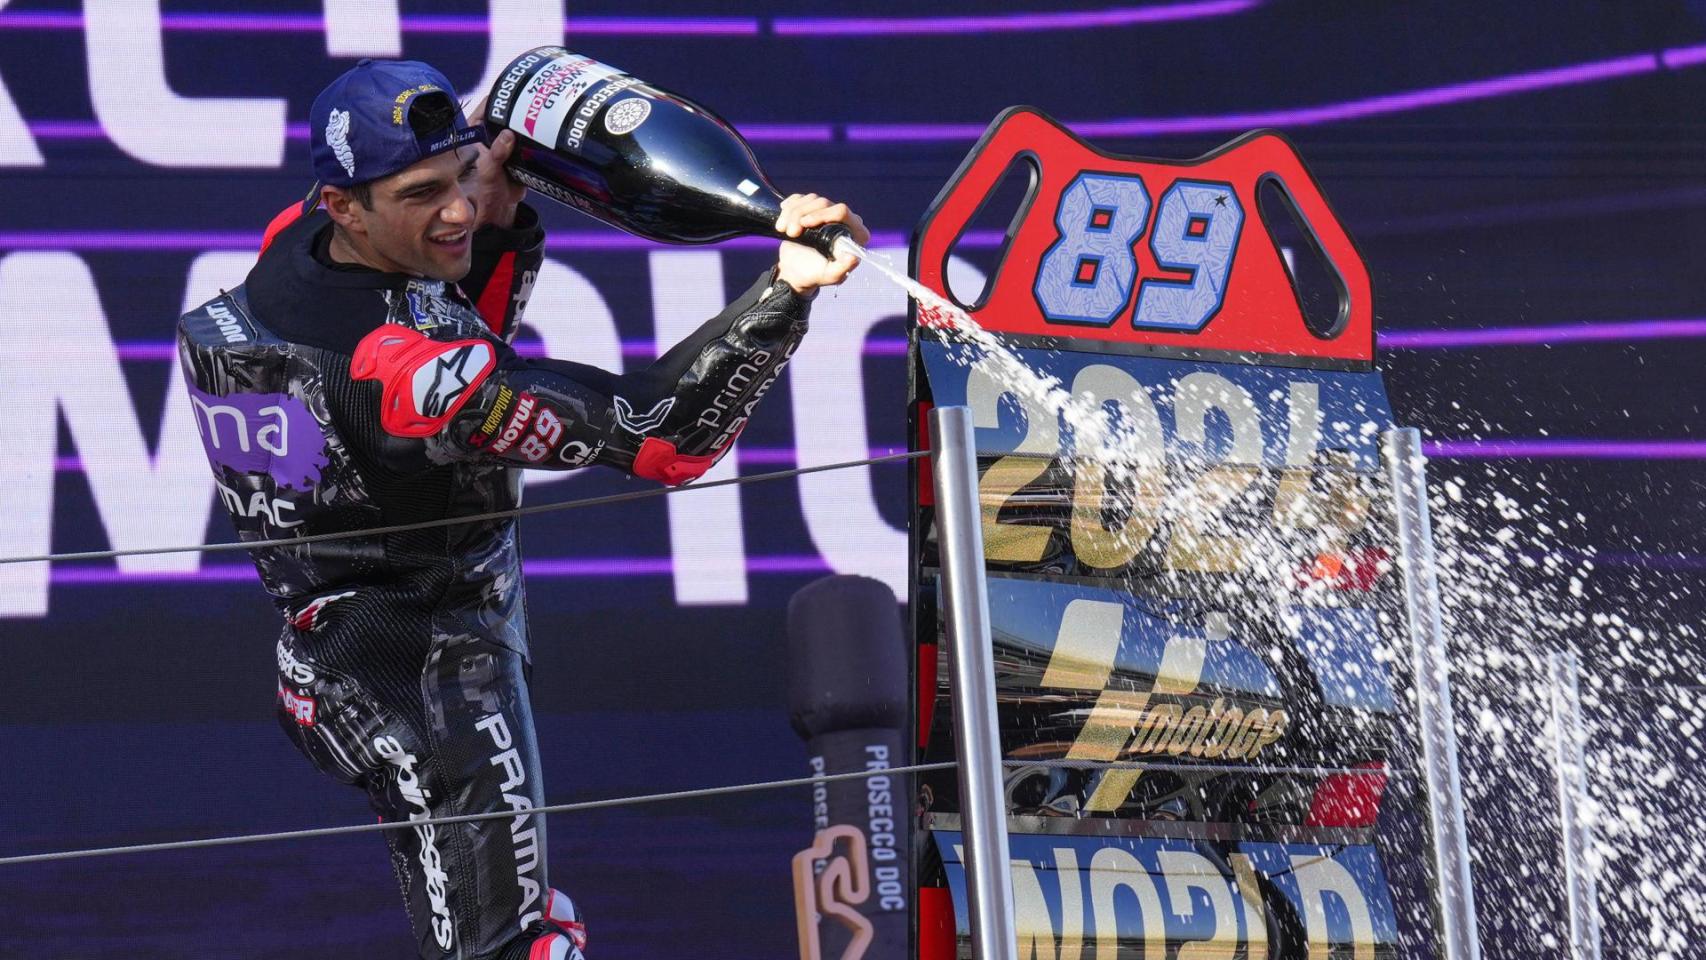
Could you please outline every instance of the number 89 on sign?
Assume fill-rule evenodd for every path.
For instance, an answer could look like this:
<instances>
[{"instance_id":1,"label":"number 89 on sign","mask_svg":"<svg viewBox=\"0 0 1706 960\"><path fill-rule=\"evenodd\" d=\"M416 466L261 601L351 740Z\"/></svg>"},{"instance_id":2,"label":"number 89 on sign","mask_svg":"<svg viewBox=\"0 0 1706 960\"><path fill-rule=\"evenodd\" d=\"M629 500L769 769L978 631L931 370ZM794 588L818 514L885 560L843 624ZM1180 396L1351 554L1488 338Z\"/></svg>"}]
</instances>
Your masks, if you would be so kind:
<instances>
[{"instance_id":1,"label":"number 89 on sign","mask_svg":"<svg viewBox=\"0 0 1706 960\"><path fill-rule=\"evenodd\" d=\"M1043 254L1034 287L1035 300L1050 323L1109 326L1137 294L1132 326L1186 332L1199 331L1222 307L1245 216L1243 206L1233 186L1224 182L1176 179L1155 204L1141 176L1084 171L1061 193L1054 222L1059 235ZM1135 247L1146 234L1153 263L1162 270L1187 273L1189 279L1141 278Z\"/></svg>"}]
</instances>

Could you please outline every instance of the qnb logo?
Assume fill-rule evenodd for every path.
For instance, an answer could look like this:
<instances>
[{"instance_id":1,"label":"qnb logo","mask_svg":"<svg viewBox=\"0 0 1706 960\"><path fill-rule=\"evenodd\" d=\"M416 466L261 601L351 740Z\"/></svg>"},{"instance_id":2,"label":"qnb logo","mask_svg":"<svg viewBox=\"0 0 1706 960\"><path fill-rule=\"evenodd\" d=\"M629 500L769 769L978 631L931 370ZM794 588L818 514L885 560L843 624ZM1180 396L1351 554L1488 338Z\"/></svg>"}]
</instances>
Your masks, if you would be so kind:
<instances>
[{"instance_id":1,"label":"qnb logo","mask_svg":"<svg viewBox=\"0 0 1706 960\"><path fill-rule=\"evenodd\" d=\"M859 908L869 900L872 891L870 865L865 834L855 826L839 824L818 831L811 846L796 853L792 861L796 916L802 958L823 960L819 918L842 926L851 936L838 960L860 960L874 938L874 926ZM843 851L837 856L838 843Z\"/></svg>"},{"instance_id":2,"label":"qnb logo","mask_svg":"<svg viewBox=\"0 0 1706 960\"><path fill-rule=\"evenodd\" d=\"M242 474L267 474L281 487L306 490L318 483L326 463L324 435L303 401L287 394L235 393L219 398L191 386L189 390L207 456L211 464Z\"/></svg>"},{"instance_id":3,"label":"qnb logo","mask_svg":"<svg viewBox=\"0 0 1706 960\"><path fill-rule=\"evenodd\" d=\"M467 343L439 356L416 371L412 385L417 408L424 417L437 418L447 415L481 373L485 371L492 358L491 348L483 343Z\"/></svg>"},{"instance_id":4,"label":"qnb logo","mask_svg":"<svg viewBox=\"0 0 1706 960\"><path fill-rule=\"evenodd\" d=\"M425 880L425 889L433 915L432 927L436 942L445 950L452 950L455 940L454 925L448 905L448 880L436 842L436 828L432 825L417 822L431 818L430 797L416 773L417 758L406 750L394 736L384 735L374 738L373 745L378 754L397 768L396 783L402 798L416 810L408 816L417 823L414 831L420 846L419 861Z\"/></svg>"}]
</instances>

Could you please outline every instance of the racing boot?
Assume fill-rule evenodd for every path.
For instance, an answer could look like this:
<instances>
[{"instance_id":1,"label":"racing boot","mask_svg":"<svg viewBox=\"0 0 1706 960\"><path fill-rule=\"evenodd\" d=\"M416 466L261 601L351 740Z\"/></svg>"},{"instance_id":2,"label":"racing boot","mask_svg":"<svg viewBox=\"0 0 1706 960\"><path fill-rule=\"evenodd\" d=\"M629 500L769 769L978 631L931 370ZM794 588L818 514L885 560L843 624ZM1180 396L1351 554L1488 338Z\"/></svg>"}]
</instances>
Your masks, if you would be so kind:
<instances>
[{"instance_id":1,"label":"racing boot","mask_svg":"<svg viewBox=\"0 0 1706 960\"><path fill-rule=\"evenodd\" d=\"M587 928L574 902L565 894L553 888L548 891L547 900L546 919L563 933L570 938L576 951L584 952L587 945Z\"/></svg>"},{"instance_id":2,"label":"racing boot","mask_svg":"<svg viewBox=\"0 0 1706 960\"><path fill-rule=\"evenodd\" d=\"M585 960L586 928L573 901L558 890L552 889L548 891L545 927L550 931L534 939L527 949L524 960Z\"/></svg>"}]
</instances>

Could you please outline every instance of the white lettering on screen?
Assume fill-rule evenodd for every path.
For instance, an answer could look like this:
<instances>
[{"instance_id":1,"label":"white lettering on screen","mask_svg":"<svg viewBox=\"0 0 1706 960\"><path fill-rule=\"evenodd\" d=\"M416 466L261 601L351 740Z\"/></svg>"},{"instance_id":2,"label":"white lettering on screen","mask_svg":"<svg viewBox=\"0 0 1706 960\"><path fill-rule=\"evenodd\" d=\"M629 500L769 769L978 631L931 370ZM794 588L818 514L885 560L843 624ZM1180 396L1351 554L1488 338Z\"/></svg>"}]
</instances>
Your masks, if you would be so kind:
<instances>
[{"instance_id":1,"label":"white lettering on screen","mask_svg":"<svg viewBox=\"0 0 1706 960\"><path fill-rule=\"evenodd\" d=\"M696 491L689 496L664 498L668 514L676 602L683 605L747 603L748 595L745 541L739 487L733 485ZM656 344L659 353L676 344L722 310L726 302L721 255L713 251L653 251L649 257ZM700 483L733 478L738 475L737 451L728 454L701 478Z\"/></svg>"},{"instance_id":2,"label":"white lettering on screen","mask_svg":"<svg viewBox=\"0 0 1706 960\"><path fill-rule=\"evenodd\" d=\"M169 87L166 74L160 0L87 0L83 3L90 93L95 114L111 141L140 162L169 167L279 167L283 162L286 131L286 101L282 99L194 98L179 95Z\"/></svg>"},{"instance_id":3,"label":"white lettering on screen","mask_svg":"<svg viewBox=\"0 0 1706 960\"><path fill-rule=\"evenodd\" d=\"M159 439L151 454L89 269L80 258L65 252L24 252L0 258L0 310L12 321L0 326L0 406L9 412L0 422L0 491L4 491L4 523L0 523L0 556L48 553L53 544L54 488L59 418L65 421L110 546L120 549L200 542L205 536L215 490L177 363L170 363ZM48 564L0 565L0 616L44 616L48 610ZM201 556L193 552L119 558L118 569L126 573L194 572ZM54 335L40 333L51 325Z\"/></svg>"},{"instance_id":4,"label":"white lettering on screen","mask_svg":"<svg viewBox=\"0 0 1706 960\"><path fill-rule=\"evenodd\" d=\"M0 402L10 414L0 420L0 505L0 556L32 555L77 547L146 548L203 541L218 497L196 424L197 415L174 358L121 364L108 318L87 265L73 252L17 252L0 259L0 306L15 322L0 326ZM861 458L867 446L861 366L866 331L878 321L904 311L899 295L875 286L818 302L812 333L790 367L807 371L791 383L800 463ZM808 530L831 569L882 576L899 592L904 588L905 533L880 521L871 469L802 477L801 500ZM749 587L743 513L731 490L710 489L668 500L694 516L669 514L676 602L686 605L745 603ZM583 274L550 259L542 264L527 321L551 354L619 372L625 368L616 324L606 301ZM666 347L721 309L728 294L720 252L660 250L652 259L656 341ZM53 537L55 458L64 451L80 461L107 543L60 544ZM46 617L49 605L48 564L0 564L0 617ZM182 305L187 311L240 282L253 262L252 252L208 252L193 260ZM119 573L192 573L202 566L199 554L189 552L121 558ZM580 472L526 471L529 484L560 482ZM713 469L707 480L734 476L736 452ZM120 329L138 329L117 302L109 304ZM759 417L787 418L778 399L761 406ZM57 441L60 420L69 427L72 448L60 452ZM226 416L219 419L222 440L240 446ZM267 505L270 518L287 523L294 518ZM140 420L157 418L160 431L143 430Z\"/></svg>"},{"instance_id":5,"label":"white lettering on screen","mask_svg":"<svg viewBox=\"0 0 1706 960\"><path fill-rule=\"evenodd\" d=\"M332 57L399 57L402 53L401 23L398 0L323 0L327 54Z\"/></svg>"},{"instance_id":6,"label":"white lettering on screen","mask_svg":"<svg viewBox=\"0 0 1706 960\"><path fill-rule=\"evenodd\" d=\"M873 404L894 411L887 421L904 423L899 396L868 398L864 389L863 358L865 339L878 323L906 315L905 295L873 270L857 271L835 295L820 297L813 306L811 331L789 365L798 461L806 465L866 459L870 445L866 409ZM907 594L907 534L881 516L875 493L876 470L904 470L889 466L834 470L799 477L802 510L814 544L836 573L861 574L884 581L901 597ZM981 272L958 257L949 262L950 283L961 289L982 287ZM897 246L872 251L895 262L905 262L907 251ZM885 482L905 483L899 472ZM904 446L904 436L883 438Z\"/></svg>"},{"instance_id":7,"label":"white lettering on screen","mask_svg":"<svg viewBox=\"0 0 1706 960\"><path fill-rule=\"evenodd\" d=\"M526 303L523 325L538 336L547 355L587 364L618 374L624 373L621 339L610 307L593 283L582 272L547 257L542 262ZM525 472L526 485L531 488L559 482L579 474L573 471L531 470Z\"/></svg>"},{"instance_id":8,"label":"white lettering on screen","mask_svg":"<svg viewBox=\"0 0 1706 960\"><path fill-rule=\"evenodd\" d=\"M490 91L509 63L527 50L538 46L564 44L567 0L489 0L489 44L486 64L478 81L467 87L460 86L460 78L450 78L461 90Z\"/></svg>"},{"instance_id":9,"label":"white lettering on screen","mask_svg":"<svg viewBox=\"0 0 1706 960\"><path fill-rule=\"evenodd\" d=\"M43 166L44 159L16 104L0 77L0 167ZM10 0L0 0L0 11L4 10Z\"/></svg>"}]
</instances>

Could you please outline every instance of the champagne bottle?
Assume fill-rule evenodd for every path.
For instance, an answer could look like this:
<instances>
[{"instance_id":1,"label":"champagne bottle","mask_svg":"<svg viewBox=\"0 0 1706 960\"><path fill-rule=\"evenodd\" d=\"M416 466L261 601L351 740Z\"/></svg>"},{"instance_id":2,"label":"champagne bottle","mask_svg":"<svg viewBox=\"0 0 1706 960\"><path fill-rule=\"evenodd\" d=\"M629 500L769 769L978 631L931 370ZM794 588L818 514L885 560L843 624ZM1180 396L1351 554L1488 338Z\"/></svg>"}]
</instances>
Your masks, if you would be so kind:
<instances>
[{"instance_id":1,"label":"champagne bottle","mask_svg":"<svg viewBox=\"0 0 1706 960\"><path fill-rule=\"evenodd\" d=\"M559 46L540 46L520 55L502 72L487 99L483 121L490 137L510 128L518 140L507 169L531 189L628 232L665 243L704 244L742 235L776 236L782 197L761 171L748 144L732 126L701 105ZM807 230L798 240L833 258L836 239L852 235L844 225L832 224Z\"/></svg>"}]
</instances>

